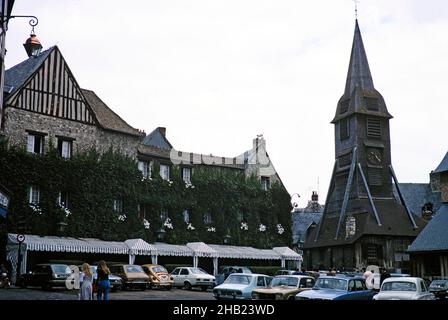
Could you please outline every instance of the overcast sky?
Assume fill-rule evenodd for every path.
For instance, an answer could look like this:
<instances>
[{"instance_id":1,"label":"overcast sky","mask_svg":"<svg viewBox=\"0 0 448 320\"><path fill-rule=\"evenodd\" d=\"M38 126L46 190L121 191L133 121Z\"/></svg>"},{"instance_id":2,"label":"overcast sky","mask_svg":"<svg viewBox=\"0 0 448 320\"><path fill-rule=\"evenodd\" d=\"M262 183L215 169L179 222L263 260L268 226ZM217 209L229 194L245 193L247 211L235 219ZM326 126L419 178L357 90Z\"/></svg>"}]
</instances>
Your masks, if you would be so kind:
<instances>
[{"instance_id":1,"label":"overcast sky","mask_svg":"<svg viewBox=\"0 0 448 320\"><path fill-rule=\"evenodd\" d=\"M142 1L84 0L16 0L13 14L31 14L40 18L35 30L45 49L57 44L81 87L93 90L116 112L131 125L148 133L158 126L166 126L168 138L176 149L220 156L235 156L250 148L257 134L264 134L269 154L288 191L301 194L301 205L310 198L311 191L319 189L322 203L325 198L334 161L334 128L330 123L344 89L354 29L354 5L352 0L301 1L297 0L150 0ZM391 122L392 161L400 182L429 182L429 172L435 168L448 150L448 2L444 0L360 0L358 18L375 86L384 97L389 111L394 117ZM25 18L10 20L8 33L6 64L8 68L27 58L22 45L32 29Z\"/></svg>"}]
</instances>

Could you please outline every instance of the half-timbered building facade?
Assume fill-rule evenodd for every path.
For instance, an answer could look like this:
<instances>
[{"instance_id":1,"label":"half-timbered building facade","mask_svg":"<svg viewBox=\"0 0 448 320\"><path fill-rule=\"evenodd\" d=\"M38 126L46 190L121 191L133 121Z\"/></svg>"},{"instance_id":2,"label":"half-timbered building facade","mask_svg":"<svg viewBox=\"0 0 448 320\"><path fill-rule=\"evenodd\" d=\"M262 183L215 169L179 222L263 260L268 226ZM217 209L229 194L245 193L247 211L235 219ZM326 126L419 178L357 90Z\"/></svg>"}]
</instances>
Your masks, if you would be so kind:
<instances>
[{"instance_id":1,"label":"half-timbered building facade","mask_svg":"<svg viewBox=\"0 0 448 320\"><path fill-rule=\"evenodd\" d=\"M92 91L81 89L58 48L54 46L36 56L32 56L23 62L6 71L5 80L5 97L3 117L3 130L9 141L10 145L26 146L28 152L43 153L51 145L60 150L62 156L69 158L72 152L95 148L101 152L112 148L130 156L135 156L138 145L145 133L131 127L115 113Z\"/></svg>"}]
</instances>

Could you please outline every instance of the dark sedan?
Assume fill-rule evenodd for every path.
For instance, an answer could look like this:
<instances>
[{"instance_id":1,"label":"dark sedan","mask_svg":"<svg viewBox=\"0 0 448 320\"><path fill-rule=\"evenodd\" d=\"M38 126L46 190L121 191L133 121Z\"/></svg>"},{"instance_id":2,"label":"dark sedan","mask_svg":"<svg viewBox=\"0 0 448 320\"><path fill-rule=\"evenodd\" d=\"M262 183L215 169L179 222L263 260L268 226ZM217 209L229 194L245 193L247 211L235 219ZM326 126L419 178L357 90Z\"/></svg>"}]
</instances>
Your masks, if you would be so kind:
<instances>
[{"instance_id":1,"label":"dark sedan","mask_svg":"<svg viewBox=\"0 0 448 320\"><path fill-rule=\"evenodd\" d=\"M67 288L66 283L67 278L71 276L72 272L68 265L62 264L38 264L28 273L20 275L17 281L18 286L20 286L24 288L28 286L35 286L40 287L44 289L51 289L55 287L60 287Z\"/></svg>"},{"instance_id":2,"label":"dark sedan","mask_svg":"<svg viewBox=\"0 0 448 320\"><path fill-rule=\"evenodd\" d=\"M429 286L429 291L434 294L437 298L443 298L441 299L447 298L448 294L448 279L442 279L440 280L433 280Z\"/></svg>"}]
</instances>

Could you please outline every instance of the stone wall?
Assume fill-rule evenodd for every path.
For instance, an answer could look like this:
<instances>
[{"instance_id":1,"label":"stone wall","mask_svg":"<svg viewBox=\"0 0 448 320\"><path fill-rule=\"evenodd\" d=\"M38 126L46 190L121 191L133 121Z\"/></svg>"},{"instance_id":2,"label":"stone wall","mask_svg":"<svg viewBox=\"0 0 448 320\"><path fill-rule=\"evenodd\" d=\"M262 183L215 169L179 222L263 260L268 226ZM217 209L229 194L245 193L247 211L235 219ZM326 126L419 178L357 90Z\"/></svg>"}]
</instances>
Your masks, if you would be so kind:
<instances>
[{"instance_id":1,"label":"stone wall","mask_svg":"<svg viewBox=\"0 0 448 320\"><path fill-rule=\"evenodd\" d=\"M49 116L37 113L9 107L4 110L5 112L4 132L8 139L10 145L17 145L26 148L27 142L28 130L34 131L46 134L44 150L48 150L50 141L55 148L57 145L57 136L61 136L74 139L73 148L74 153L87 150L94 147L102 153L112 148L132 157L136 157L137 148L140 138L133 136L103 129L97 126L64 119Z\"/></svg>"}]
</instances>

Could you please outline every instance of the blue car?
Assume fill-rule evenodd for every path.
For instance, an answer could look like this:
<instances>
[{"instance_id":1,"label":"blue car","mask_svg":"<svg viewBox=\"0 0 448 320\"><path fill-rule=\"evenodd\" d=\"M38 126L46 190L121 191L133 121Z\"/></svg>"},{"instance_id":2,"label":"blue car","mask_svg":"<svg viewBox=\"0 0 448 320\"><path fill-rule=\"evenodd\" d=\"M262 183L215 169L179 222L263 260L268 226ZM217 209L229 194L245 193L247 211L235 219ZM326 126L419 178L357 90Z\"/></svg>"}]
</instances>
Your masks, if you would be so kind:
<instances>
[{"instance_id":1,"label":"blue car","mask_svg":"<svg viewBox=\"0 0 448 320\"><path fill-rule=\"evenodd\" d=\"M297 294L295 298L297 300L371 300L376 293L372 290L367 289L364 277L332 276L320 276L317 280L312 290L304 291Z\"/></svg>"},{"instance_id":2,"label":"blue car","mask_svg":"<svg viewBox=\"0 0 448 320\"><path fill-rule=\"evenodd\" d=\"M260 288L266 288L271 282L272 278L266 275L260 274L239 273L235 273L228 276L228 277L223 284L216 286L213 290L213 294L215 298L219 300L223 299L242 300L248 300L252 299L252 290Z\"/></svg>"}]
</instances>

